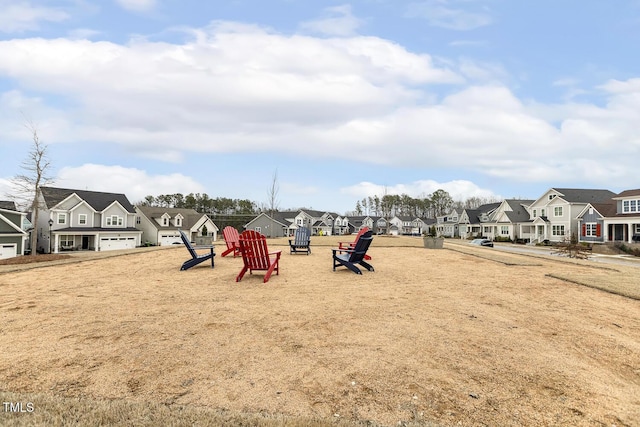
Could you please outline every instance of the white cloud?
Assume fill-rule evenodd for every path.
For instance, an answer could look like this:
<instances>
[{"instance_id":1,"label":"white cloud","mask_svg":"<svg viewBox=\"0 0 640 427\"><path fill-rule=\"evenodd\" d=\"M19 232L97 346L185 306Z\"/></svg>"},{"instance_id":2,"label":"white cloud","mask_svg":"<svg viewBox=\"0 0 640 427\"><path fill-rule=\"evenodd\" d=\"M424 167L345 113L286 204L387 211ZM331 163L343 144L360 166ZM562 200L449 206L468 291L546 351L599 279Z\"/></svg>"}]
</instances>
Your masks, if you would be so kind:
<instances>
[{"instance_id":1,"label":"white cloud","mask_svg":"<svg viewBox=\"0 0 640 427\"><path fill-rule=\"evenodd\" d=\"M426 0L419 2L410 3L406 13L408 17L421 18L425 19L430 25L458 31L465 31L489 25L493 22L492 17L486 8L477 8L475 2L456 0Z\"/></svg>"},{"instance_id":2,"label":"white cloud","mask_svg":"<svg viewBox=\"0 0 640 427\"><path fill-rule=\"evenodd\" d=\"M417 198L427 197L437 190L442 189L448 192L454 201L463 201L472 197L476 197L486 199L496 199L501 198L490 190L481 188L472 182L465 180L455 180L441 183L433 180L420 180L405 184L386 185L369 182L363 182L347 187L341 188L340 193L352 196L356 201L366 197L380 196L384 194L392 194L397 195L406 194L412 197Z\"/></svg>"},{"instance_id":3,"label":"white cloud","mask_svg":"<svg viewBox=\"0 0 640 427\"><path fill-rule=\"evenodd\" d=\"M78 40L79 39L91 39L91 38L101 34L101 32L99 31L94 30L86 28L77 28L70 31L69 31L68 35L70 39Z\"/></svg>"},{"instance_id":4,"label":"white cloud","mask_svg":"<svg viewBox=\"0 0 640 427\"><path fill-rule=\"evenodd\" d=\"M359 27L362 25L362 21L352 14L350 5L343 5L326 8L324 17L316 20L303 22L300 26L301 30L332 36L336 36L341 37L354 35Z\"/></svg>"},{"instance_id":5,"label":"white cloud","mask_svg":"<svg viewBox=\"0 0 640 427\"><path fill-rule=\"evenodd\" d=\"M17 89L0 95L0 109L10 111L25 110L37 117L46 117L47 143L106 143L123 150L166 161L180 161L185 152L262 152L295 154L314 159L353 158L355 152L361 161L398 167L463 169L515 182L549 182L572 179L578 184L617 187L623 182L635 182L640 141L636 128L640 120L640 79L607 82L597 89L603 98L601 105L571 102L551 106L521 101L501 80L507 79L499 65L459 60L446 65L430 56L410 52L398 44L380 38L359 36L330 39L298 35L286 36L259 27L232 23L215 23L206 29L192 29L193 39L180 43L132 41L125 45L85 40L27 39L0 41L0 76L7 76L33 96L27 97ZM12 132L7 118L0 115L0 139ZM48 95L64 99L66 106L55 106Z\"/></svg>"},{"instance_id":6,"label":"white cloud","mask_svg":"<svg viewBox=\"0 0 640 427\"><path fill-rule=\"evenodd\" d=\"M93 164L85 164L78 167L65 167L60 170L55 180L55 187L78 189L89 189L93 191L98 191L124 193L132 203L136 203L148 195L170 194L179 193L187 194L193 192L205 192L205 187L193 179L180 173L176 173L164 175L150 175L146 171L134 168L128 168L120 166L112 166Z\"/></svg>"},{"instance_id":7,"label":"white cloud","mask_svg":"<svg viewBox=\"0 0 640 427\"><path fill-rule=\"evenodd\" d=\"M0 32L11 33L15 33L40 29L40 22L60 22L69 19L69 14L62 9L32 5L30 1L0 0Z\"/></svg>"},{"instance_id":8,"label":"white cloud","mask_svg":"<svg viewBox=\"0 0 640 427\"><path fill-rule=\"evenodd\" d=\"M157 1L155 0L116 0L117 3L122 7L127 10L138 12L143 12L151 10L156 7Z\"/></svg>"}]
</instances>

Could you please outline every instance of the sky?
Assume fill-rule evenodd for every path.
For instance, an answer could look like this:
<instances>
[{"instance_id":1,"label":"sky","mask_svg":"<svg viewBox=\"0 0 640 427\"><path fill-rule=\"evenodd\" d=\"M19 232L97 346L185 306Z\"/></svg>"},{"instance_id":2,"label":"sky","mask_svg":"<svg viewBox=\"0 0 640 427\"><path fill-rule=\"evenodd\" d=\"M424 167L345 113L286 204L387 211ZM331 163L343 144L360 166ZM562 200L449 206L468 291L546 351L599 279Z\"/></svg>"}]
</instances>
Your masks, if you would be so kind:
<instances>
[{"instance_id":1,"label":"sky","mask_svg":"<svg viewBox=\"0 0 640 427\"><path fill-rule=\"evenodd\" d=\"M304 207L341 213L354 210L357 199L387 193L424 197L442 188L458 201L471 197L536 199L551 187L596 188L617 192L640 187L640 0L539 0L534 2L507 0L350 0L237 0L208 2L192 0L0 0L0 194L6 195L32 145L31 124L48 148L53 186L123 193L135 204L147 195L203 193L266 204L273 177L277 176L279 208Z\"/></svg>"}]
</instances>

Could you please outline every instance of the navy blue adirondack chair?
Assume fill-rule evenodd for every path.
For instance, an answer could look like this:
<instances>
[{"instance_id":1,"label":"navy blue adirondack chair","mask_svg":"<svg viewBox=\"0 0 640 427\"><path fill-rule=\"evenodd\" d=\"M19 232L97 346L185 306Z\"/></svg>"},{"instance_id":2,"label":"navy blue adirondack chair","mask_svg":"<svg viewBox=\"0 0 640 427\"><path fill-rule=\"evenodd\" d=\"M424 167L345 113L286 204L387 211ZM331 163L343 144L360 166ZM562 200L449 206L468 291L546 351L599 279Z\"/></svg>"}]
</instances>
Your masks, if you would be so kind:
<instances>
[{"instance_id":1,"label":"navy blue adirondack chair","mask_svg":"<svg viewBox=\"0 0 640 427\"><path fill-rule=\"evenodd\" d=\"M192 246L190 240L185 233L181 230L179 230L180 235L183 242L190 254L192 258L188 260L183 263L180 269L181 271L186 270L192 267L210 259L211 261L211 267L214 268L214 255L215 257L214 248L212 245L206 246L200 246L196 247ZM196 251L196 249L209 249L209 252L199 255Z\"/></svg>"},{"instance_id":2,"label":"navy blue adirondack chair","mask_svg":"<svg viewBox=\"0 0 640 427\"><path fill-rule=\"evenodd\" d=\"M361 270L355 265L358 264L370 271L374 271L374 267L365 261L365 255L373 239L372 235L372 231L369 230L362 234L351 249L342 249L340 248L332 249L333 255L333 271L335 271L336 267L343 266L347 267L356 274L362 274Z\"/></svg>"},{"instance_id":3,"label":"navy blue adirondack chair","mask_svg":"<svg viewBox=\"0 0 640 427\"><path fill-rule=\"evenodd\" d=\"M309 228L305 227L299 227L295 233L294 239L289 239L290 250L290 254L297 253L303 253L310 254L311 250L310 245L310 232Z\"/></svg>"}]
</instances>

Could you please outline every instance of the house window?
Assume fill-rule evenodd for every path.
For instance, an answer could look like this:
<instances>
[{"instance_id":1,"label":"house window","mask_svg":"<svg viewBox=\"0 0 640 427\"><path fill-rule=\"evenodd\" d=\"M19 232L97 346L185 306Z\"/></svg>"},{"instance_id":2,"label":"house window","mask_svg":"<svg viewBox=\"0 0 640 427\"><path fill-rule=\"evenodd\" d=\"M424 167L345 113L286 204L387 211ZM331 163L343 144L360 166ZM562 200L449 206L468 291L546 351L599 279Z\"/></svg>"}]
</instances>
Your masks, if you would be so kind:
<instances>
[{"instance_id":1,"label":"house window","mask_svg":"<svg viewBox=\"0 0 640 427\"><path fill-rule=\"evenodd\" d=\"M534 218L537 217L537 211L535 208L533 211L533 216Z\"/></svg>"},{"instance_id":2,"label":"house window","mask_svg":"<svg viewBox=\"0 0 640 427\"><path fill-rule=\"evenodd\" d=\"M563 225L553 225L552 228L552 235L555 236L564 236L565 234L565 226Z\"/></svg>"},{"instance_id":3,"label":"house window","mask_svg":"<svg viewBox=\"0 0 640 427\"><path fill-rule=\"evenodd\" d=\"M163 224L161 225L166 226L168 225L168 220L165 216L165 218L163 218Z\"/></svg>"},{"instance_id":4,"label":"house window","mask_svg":"<svg viewBox=\"0 0 640 427\"><path fill-rule=\"evenodd\" d=\"M296 220L296 224L299 226L302 226L303 224L303 220L301 218L297 218Z\"/></svg>"},{"instance_id":5,"label":"house window","mask_svg":"<svg viewBox=\"0 0 640 427\"><path fill-rule=\"evenodd\" d=\"M556 207L554 207L554 215L555 217L559 217L563 216L563 208L560 206Z\"/></svg>"},{"instance_id":6,"label":"house window","mask_svg":"<svg viewBox=\"0 0 640 427\"><path fill-rule=\"evenodd\" d=\"M106 225L109 226L121 226L123 225L123 221L122 217L118 217L117 215L114 215L106 217Z\"/></svg>"},{"instance_id":7,"label":"house window","mask_svg":"<svg viewBox=\"0 0 640 427\"><path fill-rule=\"evenodd\" d=\"M67 213L58 213L57 216L57 223L60 224L66 224Z\"/></svg>"},{"instance_id":8,"label":"house window","mask_svg":"<svg viewBox=\"0 0 640 427\"><path fill-rule=\"evenodd\" d=\"M541 216L543 216L544 218L545 214L545 209L542 209L541 212Z\"/></svg>"},{"instance_id":9,"label":"house window","mask_svg":"<svg viewBox=\"0 0 640 427\"><path fill-rule=\"evenodd\" d=\"M78 223L81 225L86 225L87 223L87 215L85 214L80 214L78 218Z\"/></svg>"},{"instance_id":10,"label":"house window","mask_svg":"<svg viewBox=\"0 0 640 427\"><path fill-rule=\"evenodd\" d=\"M640 200L630 200L630 212L639 212L640 210Z\"/></svg>"},{"instance_id":11,"label":"house window","mask_svg":"<svg viewBox=\"0 0 640 427\"><path fill-rule=\"evenodd\" d=\"M335 224L336 226L340 226L342 225L340 220L338 219L336 219Z\"/></svg>"},{"instance_id":12,"label":"house window","mask_svg":"<svg viewBox=\"0 0 640 427\"><path fill-rule=\"evenodd\" d=\"M509 235L509 226L501 226L501 235Z\"/></svg>"},{"instance_id":13,"label":"house window","mask_svg":"<svg viewBox=\"0 0 640 427\"><path fill-rule=\"evenodd\" d=\"M595 223L586 223L585 226L585 236L594 237L598 236L597 235L597 224Z\"/></svg>"},{"instance_id":14,"label":"house window","mask_svg":"<svg viewBox=\"0 0 640 427\"><path fill-rule=\"evenodd\" d=\"M556 196L555 194L551 194L548 196L548 200L551 200L555 198Z\"/></svg>"},{"instance_id":15,"label":"house window","mask_svg":"<svg viewBox=\"0 0 640 427\"><path fill-rule=\"evenodd\" d=\"M176 225L177 227L181 227L182 225L182 219L180 218L176 218Z\"/></svg>"},{"instance_id":16,"label":"house window","mask_svg":"<svg viewBox=\"0 0 640 427\"><path fill-rule=\"evenodd\" d=\"M69 235L64 235L60 236L60 246L63 247L73 247L74 243L74 237Z\"/></svg>"},{"instance_id":17,"label":"house window","mask_svg":"<svg viewBox=\"0 0 640 427\"><path fill-rule=\"evenodd\" d=\"M259 233L261 233L261 227L254 227L254 230Z\"/></svg>"},{"instance_id":18,"label":"house window","mask_svg":"<svg viewBox=\"0 0 640 427\"><path fill-rule=\"evenodd\" d=\"M137 216L136 219L136 224L140 225L139 224L141 223L141 219L140 216Z\"/></svg>"}]
</instances>

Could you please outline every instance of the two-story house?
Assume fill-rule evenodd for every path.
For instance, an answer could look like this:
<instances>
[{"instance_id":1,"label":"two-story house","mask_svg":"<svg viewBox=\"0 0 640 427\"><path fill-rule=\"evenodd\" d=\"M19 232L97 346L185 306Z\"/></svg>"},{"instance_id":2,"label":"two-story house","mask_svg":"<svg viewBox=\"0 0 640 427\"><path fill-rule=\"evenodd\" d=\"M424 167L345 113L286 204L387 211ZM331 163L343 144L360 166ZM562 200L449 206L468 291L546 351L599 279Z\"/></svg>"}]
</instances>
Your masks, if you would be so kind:
<instances>
[{"instance_id":1,"label":"two-story house","mask_svg":"<svg viewBox=\"0 0 640 427\"><path fill-rule=\"evenodd\" d=\"M579 225L579 242L600 243L611 241L634 243L640 243L640 189L622 191L607 202L601 203L590 203L578 214L577 218Z\"/></svg>"},{"instance_id":2,"label":"two-story house","mask_svg":"<svg viewBox=\"0 0 640 427\"><path fill-rule=\"evenodd\" d=\"M142 238L145 243L162 246L182 243L179 230L183 230L192 241L199 245L209 245L217 240L217 234L219 230L215 223L205 214L199 213L193 209L156 207L148 206L136 206L136 227L143 232Z\"/></svg>"},{"instance_id":3,"label":"two-story house","mask_svg":"<svg viewBox=\"0 0 640 427\"><path fill-rule=\"evenodd\" d=\"M38 238L38 251L57 253L64 250L85 250L100 251L135 248L141 244L141 231L135 228L136 224L136 214L134 208L124 194L46 187L42 187L39 204L41 209L37 226Z\"/></svg>"},{"instance_id":4,"label":"two-story house","mask_svg":"<svg viewBox=\"0 0 640 427\"><path fill-rule=\"evenodd\" d=\"M606 203L614 197L615 193L608 190L598 189L585 189L551 188L529 206L529 223L522 223L522 233L530 236L531 242L536 243L546 240L553 242L560 242L570 239L572 235L579 236L578 215L590 204Z\"/></svg>"},{"instance_id":5,"label":"two-story house","mask_svg":"<svg viewBox=\"0 0 640 427\"><path fill-rule=\"evenodd\" d=\"M11 201L0 201L0 259L10 258L23 255L28 244L27 241L29 236L23 226L26 221L26 213L18 212L15 203Z\"/></svg>"},{"instance_id":6,"label":"two-story house","mask_svg":"<svg viewBox=\"0 0 640 427\"><path fill-rule=\"evenodd\" d=\"M535 200L510 199L506 199L499 203L486 205L495 208L490 211L484 211L488 218L486 218L481 213L479 219L482 224L483 231L482 235L492 240L499 238L508 239L512 241L520 240L528 242L531 236L527 233L523 232L522 227L523 224L529 224L530 216L528 208ZM530 232L530 227L526 229Z\"/></svg>"}]
</instances>

